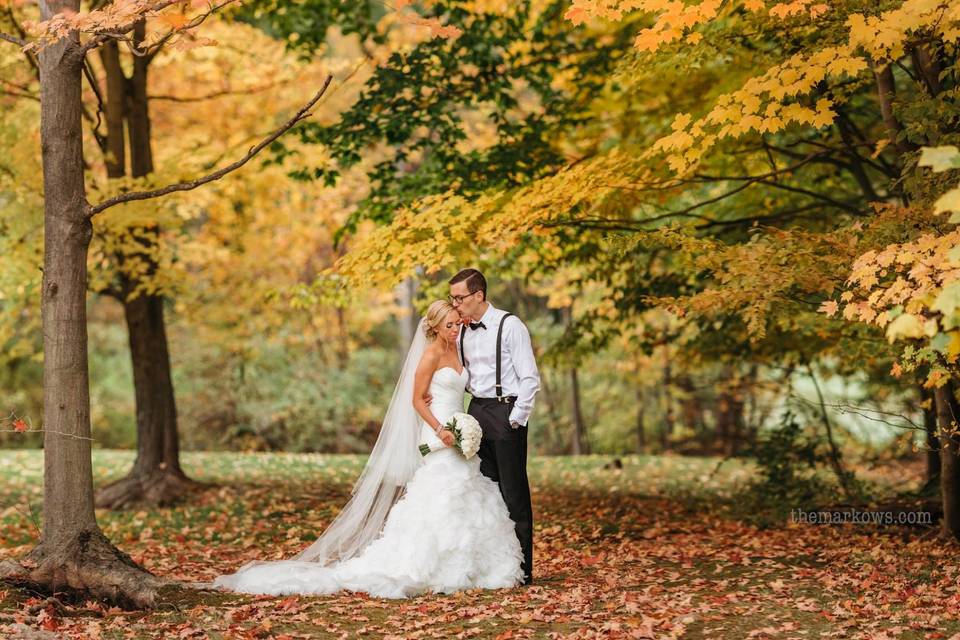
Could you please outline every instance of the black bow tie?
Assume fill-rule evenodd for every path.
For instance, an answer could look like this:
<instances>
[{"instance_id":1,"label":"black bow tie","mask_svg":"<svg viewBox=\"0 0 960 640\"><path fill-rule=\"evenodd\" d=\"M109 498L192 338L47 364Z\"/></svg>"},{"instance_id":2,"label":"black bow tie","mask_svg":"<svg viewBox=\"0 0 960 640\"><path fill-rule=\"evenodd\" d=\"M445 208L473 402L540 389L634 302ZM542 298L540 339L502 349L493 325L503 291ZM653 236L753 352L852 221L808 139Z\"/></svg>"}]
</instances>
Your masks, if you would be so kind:
<instances>
[{"instance_id":1,"label":"black bow tie","mask_svg":"<svg viewBox=\"0 0 960 640\"><path fill-rule=\"evenodd\" d=\"M475 323L471 323L468 325L471 330L476 330L480 328L486 329L486 328L485 324L481 321L479 321Z\"/></svg>"}]
</instances>

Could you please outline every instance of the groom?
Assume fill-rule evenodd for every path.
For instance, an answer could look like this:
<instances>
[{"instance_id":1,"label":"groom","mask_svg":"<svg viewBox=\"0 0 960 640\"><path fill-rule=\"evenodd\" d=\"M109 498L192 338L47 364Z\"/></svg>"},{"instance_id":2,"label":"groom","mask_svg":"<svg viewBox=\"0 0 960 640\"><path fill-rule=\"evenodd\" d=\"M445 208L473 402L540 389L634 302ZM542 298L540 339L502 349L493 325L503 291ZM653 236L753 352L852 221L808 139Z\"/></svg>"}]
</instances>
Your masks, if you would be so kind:
<instances>
[{"instance_id":1,"label":"groom","mask_svg":"<svg viewBox=\"0 0 960 640\"><path fill-rule=\"evenodd\" d=\"M522 566L526 584L532 583L533 519L529 485L526 470L528 420L533 408L534 397L540 387L540 380L528 330L521 320L508 312L495 308L487 299L487 283L482 273L475 269L463 269L450 280L450 301L464 320L459 341L461 359L469 374L468 390L472 398L468 411L481 424L483 435L478 454L481 461L480 469L483 474L498 483L521 545L524 557Z\"/></svg>"}]
</instances>

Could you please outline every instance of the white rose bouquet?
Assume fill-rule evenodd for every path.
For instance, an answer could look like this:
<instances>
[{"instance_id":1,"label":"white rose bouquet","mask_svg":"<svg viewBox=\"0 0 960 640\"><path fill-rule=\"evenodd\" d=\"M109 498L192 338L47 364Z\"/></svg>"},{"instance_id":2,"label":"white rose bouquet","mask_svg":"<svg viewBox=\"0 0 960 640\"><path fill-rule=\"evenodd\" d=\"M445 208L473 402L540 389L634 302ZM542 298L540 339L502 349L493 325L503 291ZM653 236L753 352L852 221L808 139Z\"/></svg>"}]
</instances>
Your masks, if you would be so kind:
<instances>
[{"instance_id":1,"label":"white rose bouquet","mask_svg":"<svg viewBox=\"0 0 960 640\"><path fill-rule=\"evenodd\" d=\"M455 440L455 445L468 460L478 452L482 435L482 429L474 417L465 413L459 412L454 414L444 426L453 433ZM419 448L422 455L424 456L435 450L426 444L422 444Z\"/></svg>"}]
</instances>

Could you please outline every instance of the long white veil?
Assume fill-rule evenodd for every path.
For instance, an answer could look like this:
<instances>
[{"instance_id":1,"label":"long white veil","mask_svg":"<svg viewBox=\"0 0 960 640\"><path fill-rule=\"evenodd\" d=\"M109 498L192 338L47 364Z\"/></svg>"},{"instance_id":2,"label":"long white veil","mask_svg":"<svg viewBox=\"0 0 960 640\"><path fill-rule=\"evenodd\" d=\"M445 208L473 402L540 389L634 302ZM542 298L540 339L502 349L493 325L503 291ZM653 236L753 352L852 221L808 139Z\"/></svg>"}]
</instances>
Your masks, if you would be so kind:
<instances>
[{"instance_id":1,"label":"long white veil","mask_svg":"<svg viewBox=\"0 0 960 640\"><path fill-rule=\"evenodd\" d=\"M423 318L418 324L390 403L386 412L379 435L361 475L354 486L351 498L340 513L318 539L291 559L319 563L324 566L348 559L358 554L379 535L389 511L401 496L406 485L423 461L418 446L420 430L420 419L413 406L413 395L415 372L425 350L426 342Z\"/></svg>"},{"instance_id":2,"label":"long white veil","mask_svg":"<svg viewBox=\"0 0 960 640\"><path fill-rule=\"evenodd\" d=\"M406 485L423 461L418 447L420 426L419 417L412 405L415 373L425 349L426 339L421 318L403 365L395 390L385 415L379 435L366 464L352 491L351 497L334 520L316 541L289 560L249 562L231 576L222 576L215 581L228 586L235 576L253 567L277 562L284 563L295 561L316 563L320 566L328 566L354 557L379 536L390 510L401 496Z\"/></svg>"}]
</instances>

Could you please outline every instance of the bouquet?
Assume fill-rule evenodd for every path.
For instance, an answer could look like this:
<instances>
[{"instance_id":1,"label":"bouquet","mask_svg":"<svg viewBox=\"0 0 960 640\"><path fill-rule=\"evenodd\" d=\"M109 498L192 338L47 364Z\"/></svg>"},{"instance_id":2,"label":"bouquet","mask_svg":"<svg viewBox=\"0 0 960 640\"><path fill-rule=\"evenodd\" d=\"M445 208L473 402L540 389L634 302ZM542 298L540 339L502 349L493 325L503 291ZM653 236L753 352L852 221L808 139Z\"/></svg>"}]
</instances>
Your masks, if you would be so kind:
<instances>
[{"instance_id":1,"label":"bouquet","mask_svg":"<svg viewBox=\"0 0 960 640\"><path fill-rule=\"evenodd\" d=\"M476 419L468 414L460 412L454 414L444 426L454 434L455 440L455 445L467 459L475 455L479 448L482 435L482 430ZM425 456L434 450L427 444L422 444L419 448L422 455Z\"/></svg>"}]
</instances>

